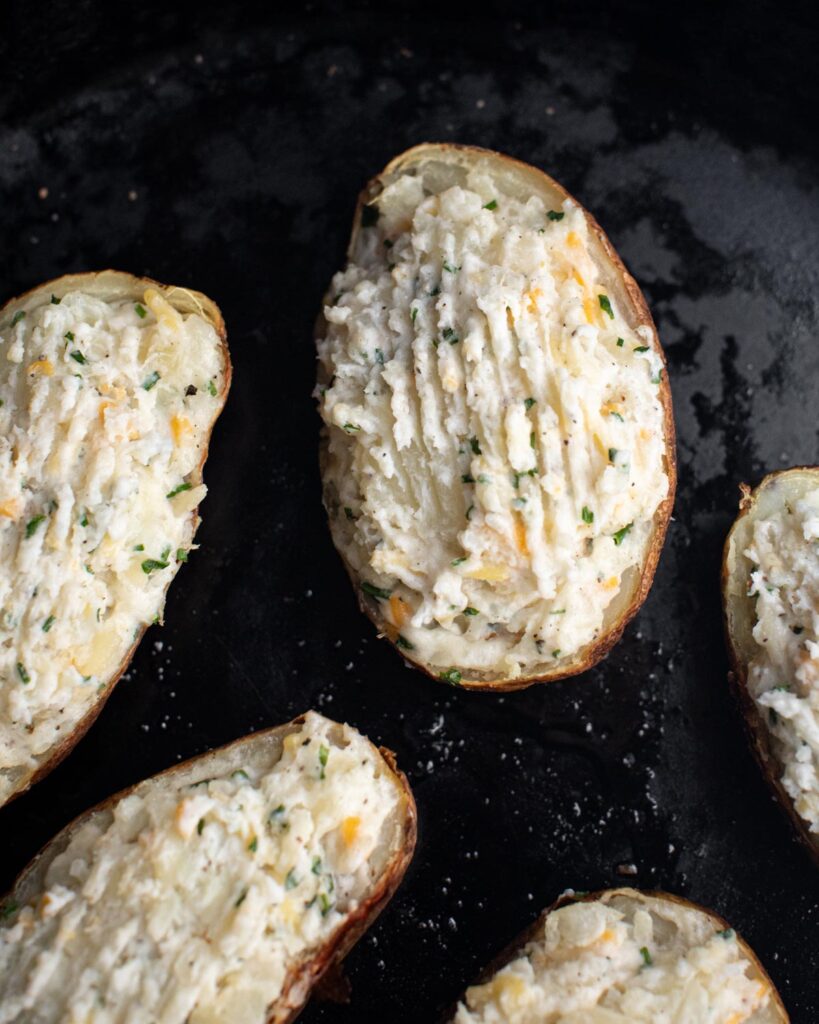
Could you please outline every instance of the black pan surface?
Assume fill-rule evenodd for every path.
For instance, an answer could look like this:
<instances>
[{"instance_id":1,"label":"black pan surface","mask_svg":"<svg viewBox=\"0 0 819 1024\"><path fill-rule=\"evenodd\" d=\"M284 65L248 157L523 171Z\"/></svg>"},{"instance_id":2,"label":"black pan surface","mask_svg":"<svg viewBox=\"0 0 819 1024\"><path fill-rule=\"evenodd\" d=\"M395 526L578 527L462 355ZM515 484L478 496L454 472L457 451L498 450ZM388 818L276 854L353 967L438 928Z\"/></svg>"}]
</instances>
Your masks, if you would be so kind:
<instances>
[{"instance_id":1,"label":"black pan surface","mask_svg":"<svg viewBox=\"0 0 819 1024\"><path fill-rule=\"evenodd\" d=\"M718 586L720 548L737 505L739 482L790 464L819 462L819 210L815 88L816 20L793 6L786 21L766 4L726 3L666 21L654 4L558 4L516 17L511 6L316 4L290 8L142 3L136 8L85 2L6 3L0 11L0 298L4 299L64 272L114 267L198 288L219 302L227 323L236 379L205 470L209 487L197 551L170 590L164 628L152 628L96 725L62 767L0 814L0 888L68 820L101 798L169 765L312 707L349 722L396 751L416 793L421 821L418 850L402 890L346 963L353 995L348 1007L312 1002L304 1021L431 1021L489 959L567 886L590 889L628 883L680 893L725 915L758 951L796 1021L819 1021L819 890L815 868L794 840L751 758L727 686ZM607 662L582 677L503 697L458 693L407 669L361 616L325 526L317 467L311 330L324 287L341 262L357 191L394 153L425 140L456 140L502 150L549 171L596 214L646 293L668 354L679 441L680 484L674 519L651 597Z\"/></svg>"}]
</instances>

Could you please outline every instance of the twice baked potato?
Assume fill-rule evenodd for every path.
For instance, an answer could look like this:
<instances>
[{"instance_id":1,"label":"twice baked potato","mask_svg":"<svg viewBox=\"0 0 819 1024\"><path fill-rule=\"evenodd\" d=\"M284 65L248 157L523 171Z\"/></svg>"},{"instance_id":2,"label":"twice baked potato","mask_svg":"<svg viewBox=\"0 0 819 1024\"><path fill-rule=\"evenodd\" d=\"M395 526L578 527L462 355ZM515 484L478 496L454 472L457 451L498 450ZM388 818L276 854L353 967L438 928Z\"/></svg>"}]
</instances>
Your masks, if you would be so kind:
<instances>
[{"instance_id":1,"label":"twice baked potato","mask_svg":"<svg viewBox=\"0 0 819 1024\"><path fill-rule=\"evenodd\" d=\"M560 185L538 170L490 151L444 144L419 146L396 158L364 189L357 206L346 268L334 277L317 329L319 408L325 425L321 449L324 498L334 539L369 617L408 660L443 681L473 689L512 689L585 671L607 653L647 595L666 532L675 490L675 453L670 391L657 332L642 296L598 224Z\"/></svg>"},{"instance_id":2,"label":"twice baked potato","mask_svg":"<svg viewBox=\"0 0 819 1024\"><path fill-rule=\"evenodd\" d=\"M819 861L819 467L801 467L769 474L753 491L743 484L740 512L725 542L722 572L722 587L725 630L732 668L732 681L745 719L754 752L765 775L818 865Z\"/></svg>"},{"instance_id":3,"label":"twice baked potato","mask_svg":"<svg viewBox=\"0 0 819 1024\"><path fill-rule=\"evenodd\" d=\"M787 1024L789 1019L776 989L751 949L724 920L697 905L664 893L645 893L626 888L560 899L501 957L480 983L468 989L450 1024L655 1024L658 1020L686 1024Z\"/></svg>"},{"instance_id":4,"label":"twice baked potato","mask_svg":"<svg viewBox=\"0 0 819 1024\"><path fill-rule=\"evenodd\" d=\"M197 507L207 491L201 479L210 433L227 397L231 371L222 317L214 302L199 293L112 271L59 277L8 303L0 311L0 747L0 805L29 786L63 758L93 722L130 659L146 627L161 616L167 588L190 549L198 522Z\"/></svg>"},{"instance_id":5,"label":"twice baked potato","mask_svg":"<svg viewBox=\"0 0 819 1024\"><path fill-rule=\"evenodd\" d=\"M415 805L406 780L388 751L380 751L358 732L311 712L284 726L264 731L175 767L112 798L77 819L50 842L23 873L0 911L0 1023L5 1024L60 1024L70 1021L109 1022L136 1019L164 1024L277 1024L295 1019L321 974L342 958L377 915L400 882L414 849L416 830Z\"/></svg>"}]
</instances>

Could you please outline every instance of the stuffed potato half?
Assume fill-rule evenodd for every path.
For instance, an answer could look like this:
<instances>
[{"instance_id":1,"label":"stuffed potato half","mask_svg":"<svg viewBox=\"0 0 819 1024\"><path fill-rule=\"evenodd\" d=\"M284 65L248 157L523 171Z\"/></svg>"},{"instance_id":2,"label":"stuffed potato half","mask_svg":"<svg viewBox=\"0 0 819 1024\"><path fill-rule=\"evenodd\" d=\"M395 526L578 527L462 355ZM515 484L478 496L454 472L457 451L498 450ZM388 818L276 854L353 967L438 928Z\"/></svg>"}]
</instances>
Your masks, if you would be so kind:
<instances>
[{"instance_id":1,"label":"stuffed potato half","mask_svg":"<svg viewBox=\"0 0 819 1024\"><path fill-rule=\"evenodd\" d=\"M160 618L168 586L191 548L205 487L201 478L211 432L227 396L232 372L220 309L203 294L114 271L61 276L6 304L0 314L0 609L0 805L29 786L59 763L88 729L129 662L147 626Z\"/></svg>"},{"instance_id":2,"label":"stuffed potato half","mask_svg":"<svg viewBox=\"0 0 819 1024\"><path fill-rule=\"evenodd\" d=\"M317 396L325 425L321 452L324 498L334 539L370 618L407 659L444 681L475 689L511 689L584 671L607 653L647 595L663 543L675 490L674 434L669 385L657 334L642 295L595 220L551 178L534 168L486 150L442 144L420 146L398 157L366 187L358 202L346 269L334 278L317 330L319 373Z\"/></svg>"}]
</instances>

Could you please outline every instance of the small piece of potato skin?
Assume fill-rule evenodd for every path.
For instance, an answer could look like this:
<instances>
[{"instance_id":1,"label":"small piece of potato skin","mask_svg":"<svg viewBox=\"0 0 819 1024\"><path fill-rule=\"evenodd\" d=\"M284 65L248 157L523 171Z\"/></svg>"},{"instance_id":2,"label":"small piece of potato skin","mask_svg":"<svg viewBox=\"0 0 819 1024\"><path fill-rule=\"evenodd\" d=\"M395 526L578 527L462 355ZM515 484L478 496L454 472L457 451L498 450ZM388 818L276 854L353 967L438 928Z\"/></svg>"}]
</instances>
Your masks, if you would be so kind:
<instances>
[{"instance_id":1,"label":"small piece of potato skin","mask_svg":"<svg viewBox=\"0 0 819 1024\"><path fill-rule=\"evenodd\" d=\"M500 970L519 956L526 944L543 933L545 920L553 912L570 903L583 902L627 902L637 909L651 910L653 906L673 904L676 908L689 911L693 914L705 915L713 925L715 933L731 928L728 922L708 909L678 896L663 892L651 891L639 891L628 887L581 894L562 896L543 911L533 924L507 946L488 966L476 980L475 984L482 984L488 981ZM755 953L738 934L737 941L743 953L751 961L759 981L769 988L771 997L768 1006L748 1019L747 1024L790 1024L790 1018L774 985ZM456 1011L457 1006L451 1008L444 1019L450 1022Z\"/></svg>"},{"instance_id":2,"label":"small piece of potato skin","mask_svg":"<svg viewBox=\"0 0 819 1024\"><path fill-rule=\"evenodd\" d=\"M394 820L389 822L383 871L372 883L371 889L321 949L309 951L289 969L279 998L268 1009L266 1024L287 1024L297 1018L321 978L339 964L384 908L398 887L412 858L417 837L417 814L414 799L405 775L397 767L394 754L385 748L373 748L398 786L401 796ZM0 906L15 904L21 906L36 898L51 863L65 848L75 833L96 816L101 815L135 790L143 794L148 787L189 785L241 766L255 756L262 756L272 764L279 758L286 736L299 730L304 721L303 715L288 723L256 733L178 765L110 797L78 817L49 842L22 872ZM343 726L334 722L340 740ZM337 734L331 730L331 740Z\"/></svg>"},{"instance_id":3,"label":"small piece of potato skin","mask_svg":"<svg viewBox=\"0 0 819 1024\"><path fill-rule=\"evenodd\" d=\"M815 864L819 867L819 836L810 832L807 824L796 811L791 798L779 781L782 773L782 766L774 753L767 725L748 689L748 666L757 649L751 634L756 617L754 599L747 596L747 583L750 566L743 553L748 545L755 520L779 510L785 502L798 499L806 493L819 487L819 466L792 467L769 474L752 490L747 484L740 485L741 496L738 515L725 541L721 571L724 631L732 669L728 676L742 715L751 748L765 778Z\"/></svg>"},{"instance_id":4,"label":"small piece of potato skin","mask_svg":"<svg viewBox=\"0 0 819 1024\"><path fill-rule=\"evenodd\" d=\"M52 296L60 299L69 292L80 291L111 301L132 300L136 302L143 300L146 290L154 290L178 312L199 314L213 326L220 340L223 359L223 376L221 389L215 400L210 428L202 441L200 465L189 477L194 487L202 483L202 472L208 453L208 445L213 427L224 406L230 387L232 372L224 321L218 306L204 294L186 288L164 285L147 278L139 278L127 273L108 269L103 271L66 275L47 282L7 302L0 310L0 317L40 305L44 297L47 302ZM42 757L36 767L16 778L10 799L14 799L48 774L69 754L93 724L118 681L126 670L148 626L138 632L131 647L124 655L117 669L105 680L96 700L84 717ZM190 534L192 539L200 521L195 507L190 513Z\"/></svg>"},{"instance_id":5,"label":"small piece of potato skin","mask_svg":"<svg viewBox=\"0 0 819 1024\"><path fill-rule=\"evenodd\" d=\"M364 208L374 202L387 184L407 171L427 162L446 163L467 167L480 163L487 165L499 179L513 180L518 190L541 196L549 207L557 208L568 198L582 210L589 226L590 250L595 262L602 268L610 293L614 295L630 326L648 328L652 337L652 347L666 364L655 325L642 293L595 218L556 181L538 169L505 155L481 148L444 143L418 145L398 156L362 190L358 200L348 252L354 251ZM649 592L662 549L673 506L676 484L676 452L671 393L667 372L663 372L659 392L664 411L665 468L669 483L667 495L655 513L652 536L640 569L633 572L607 610L599 638L573 654L550 664L545 663L529 675L512 678L495 677L490 673L477 673L455 665L460 677L457 685L462 689L493 692L504 692L525 688L534 683L561 679L585 672L605 657L619 640L625 628L643 604ZM427 664L396 644L397 632L386 618L378 602L360 591L360 581L351 567L344 562L358 595L360 607L403 658L435 679L441 679L441 667ZM322 442L320 461L325 464L326 437ZM321 315L317 324L317 337L324 330Z\"/></svg>"}]
</instances>

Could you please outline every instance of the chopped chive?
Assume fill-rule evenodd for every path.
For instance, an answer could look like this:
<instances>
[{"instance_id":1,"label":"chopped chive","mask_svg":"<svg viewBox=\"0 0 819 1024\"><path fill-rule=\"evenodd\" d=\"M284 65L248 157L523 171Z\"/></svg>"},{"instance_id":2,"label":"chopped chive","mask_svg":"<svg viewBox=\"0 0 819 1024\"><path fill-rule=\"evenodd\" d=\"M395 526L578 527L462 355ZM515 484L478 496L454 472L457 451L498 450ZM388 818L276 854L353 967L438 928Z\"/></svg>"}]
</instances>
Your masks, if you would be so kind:
<instances>
[{"instance_id":1,"label":"chopped chive","mask_svg":"<svg viewBox=\"0 0 819 1024\"><path fill-rule=\"evenodd\" d=\"M15 327L21 320L25 318L26 312L22 310L18 310L14 315L11 322L11 327Z\"/></svg>"},{"instance_id":2,"label":"chopped chive","mask_svg":"<svg viewBox=\"0 0 819 1024\"><path fill-rule=\"evenodd\" d=\"M379 348L375 348L375 362L383 366L385 363L385 359L383 351Z\"/></svg>"},{"instance_id":3,"label":"chopped chive","mask_svg":"<svg viewBox=\"0 0 819 1024\"><path fill-rule=\"evenodd\" d=\"M616 343L617 347L623 348L624 344L624 339L622 337L618 337Z\"/></svg>"},{"instance_id":4,"label":"chopped chive","mask_svg":"<svg viewBox=\"0 0 819 1024\"><path fill-rule=\"evenodd\" d=\"M462 674L456 668L452 668L443 672L439 673L439 679L453 686L459 686L462 680Z\"/></svg>"},{"instance_id":5,"label":"chopped chive","mask_svg":"<svg viewBox=\"0 0 819 1024\"><path fill-rule=\"evenodd\" d=\"M85 365L87 364L87 359L82 353L77 350L70 353L70 357L80 364Z\"/></svg>"},{"instance_id":6,"label":"chopped chive","mask_svg":"<svg viewBox=\"0 0 819 1024\"><path fill-rule=\"evenodd\" d=\"M428 293L430 297L437 297L440 293L440 285L436 285L433 290Z\"/></svg>"},{"instance_id":7,"label":"chopped chive","mask_svg":"<svg viewBox=\"0 0 819 1024\"><path fill-rule=\"evenodd\" d=\"M533 430L530 434L530 446L533 450L536 446L536 434Z\"/></svg>"},{"instance_id":8,"label":"chopped chive","mask_svg":"<svg viewBox=\"0 0 819 1024\"><path fill-rule=\"evenodd\" d=\"M469 606L463 609L463 614L469 616L475 616L479 614L479 611L473 607Z\"/></svg>"},{"instance_id":9,"label":"chopped chive","mask_svg":"<svg viewBox=\"0 0 819 1024\"><path fill-rule=\"evenodd\" d=\"M178 548L176 552L176 561L179 563L186 563L188 560L188 551L183 548Z\"/></svg>"},{"instance_id":10,"label":"chopped chive","mask_svg":"<svg viewBox=\"0 0 819 1024\"><path fill-rule=\"evenodd\" d=\"M461 479L464 484L473 484L476 482L474 477L470 474L462 474Z\"/></svg>"},{"instance_id":11,"label":"chopped chive","mask_svg":"<svg viewBox=\"0 0 819 1024\"><path fill-rule=\"evenodd\" d=\"M623 424L624 419L620 413L616 411L612 411L608 414Z\"/></svg>"},{"instance_id":12,"label":"chopped chive","mask_svg":"<svg viewBox=\"0 0 819 1024\"><path fill-rule=\"evenodd\" d=\"M147 315L147 311L140 303L136 303L134 307L135 311L140 319L144 319Z\"/></svg>"},{"instance_id":13,"label":"chopped chive","mask_svg":"<svg viewBox=\"0 0 819 1024\"><path fill-rule=\"evenodd\" d=\"M392 594L392 590L380 588L368 581L364 581L361 585L361 588L366 594L379 600L388 600Z\"/></svg>"},{"instance_id":14,"label":"chopped chive","mask_svg":"<svg viewBox=\"0 0 819 1024\"><path fill-rule=\"evenodd\" d=\"M200 835L202 834L205 824L205 818L200 818L197 824L197 834Z\"/></svg>"},{"instance_id":15,"label":"chopped chive","mask_svg":"<svg viewBox=\"0 0 819 1024\"><path fill-rule=\"evenodd\" d=\"M618 450L615 448L608 448L608 456L609 462L614 463Z\"/></svg>"},{"instance_id":16,"label":"chopped chive","mask_svg":"<svg viewBox=\"0 0 819 1024\"><path fill-rule=\"evenodd\" d=\"M329 912L332 906L328 895L322 892L319 896L319 904L322 917L325 917Z\"/></svg>"},{"instance_id":17,"label":"chopped chive","mask_svg":"<svg viewBox=\"0 0 819 1024\"><path fill-rule=\"evenodd\" d=\"M150 575L154 571L163 569L168 567L169 563L166 561L155 559L147 559L142 561L141 566L142 570L146 575Z\"/></svg>"},{"instance_id":18,"label":"chopped chive","mask_svg":"<svg viewBox=\"0 0 819 1024\"><path fill-rule=\"evenodd\" d=\"M547 212L547 216L550 221L560 221L564 218L565 214L564 212L553 211L551 210Z\"/></svg>"},{"instance_id":19,"label":"chopped chive","mask_svg":"<svg viewBox=\"0 0 819 1024\"><path fill-rule=\"evenodd\" d=\"M244 888L237 899L234 904L234 908L238 909L246 899L248 893L248 889Z\"/></svg>"},{"instance_id":20,"label":"chopped chive","mask_svg":"<svg viewBox=\"0 0 819 1024\"><path fill-rule=\"evenodd\" d=\"M55 615L49 615L44 622L42 626L42 631L48 633L56 620Z\"/></svg>"},{"instance_id":21,"label":"chopped chive","mask_svg":"<svg viewBox=\"0 0 819 1024\"><path fill-rule=\"evenodd\" d=\"M497 199L492 199L492 200L483 205L483 209L487 210L492 211L496 210L498 206Z\"/></svg>"},{"instance_id":22,"label":"chopped chive","mask_svg":"<svg viewBox=\"0 0 819 1024\"><path fill-rule=\"evenodd\" d=\"M362 208L360 221L362 227L367 228L375 226L378 221L380 212L378 206L374 204L366 205Z\"/></svg>"},{"instance_id":23,"label":"chopped chive","mask_svg":"<svg viewBox=\"0 0 819 1024\"><path fill-rule=\"evenodd\" d=\"M619 546L627 535L632 530L633 523L629 523L612 535L615 545Z\"/></svg>"},{"instance_id":24,"label":"chopped chive","mask_svg":"<svg viewBox=\"0 0 819 1024\"><path fill-rule=\"evenodd\" d=\"M145 550L144 544L139 544L135 546L134 546L132 550L136 552L141 552Z\"/></svg>"},{"instance_id":25,"label":"chopped chive","mask_svg":"<svg viewBox=\"0 0 819 1024\"><path fill-rule=\"evenodd\" d=\"M343 426L344 430L349 433L353 432L357 432L361 430L361 426L347 422Z\"/></svg>"},{"instance_id":26,"label":"chopped chive","mask_svg":"<svg viewBox=\"0 0 819 1024\"><path fill-rule=\"evenodd\" d=\"M733 928L728 927L728 928L719 931L715 934L723 939L727 941L731 939L735 936L735 932Z\"/></svg>"},{"instance_id":27,"label":"chopped chive","mask_svg":"<svg viewBox=\"0 0 819 1024\"><path fill-rule=\"evenodd\" d=\"M213 397L216 397L218 394L214 379L210 379L207 386L209 394Z\"/></svg>"},{"instance_id":28,"label":"chopped chive","mask_svg":"<svg viewBox=\"0 0 819 1024\"><path fill-rule=\"evenodd\" d=\"M614 314L611 305L609 297L603 294L599 294L598 297L600 308L612 319L614 319Z\"/></svg>"},{"instance_id":29,"label":"chopped chive","mask_svg":"<svg viewBox=\"0 0 819 1024\"><path fill-rule=\"evenodd\" d=\"M231 774L231 778L238 778L244 781L249 781L249 774L242 768L234 770Z\"/></svg>"},{"instance_id":30,"label":"chopped chive","mask_svg":"<svg viewBox=\"0 0 819 1024\"><path fill-rule=\"evenodd\" d=\"M0 908L0 920L5 920L11 917L19 908L19 904L14 901L10 901Z\"/></svg>"},{"instance_id":31,"label":"chopped chive","mask_svg":"<svg viewBox=\"0 0 819 1024\"><path fill-rule=\"evenodd\" d=\"M166 494L166 498L171 499L180 493L190 490L193 486L187 482L183 482Z\"/></svg>"},{"instance_id":32,"label":"chopped chive","mask_svg":"<svg viewBox=\"0 0 819 1024\"><path fill-rule=\"evenodd\" d=\"M258 846L258 838L254 836L250 842L247 847L248 850L253 853L257 852Z\"/></svg>"},{"instance_id":33,"label":"chopped chive","mask_svg":"<svg viewBox=\"0 0 819 1024\"><path fill-rule=\"evenodd\" d=\"M407 640L402 634L398 634L396 641L396 646L403 649L410 650L414 650L414 645Z\"/></svg>"},{"instance_id":34,"label":"chopped chive","mask_svg":"<svg viewBox=\"0 0 819 1024\"><path fill-rule=\"evenodd\" d=\"M61 299L53 294L51 294L51 298L50 300L51 304L58 305L61 303Z\"/></svg>"},{"instance_id":35,"label":"chopped chive","mask_svg":"<svg viewBox=\"0 0 819 1024\"><path fill-rule=\"evenodd\" d=\"M268 823L271 823L275 821L280 821L283 814L284 814L285 808L284 804L280 804L271 811L268 817Z\"/></svg>"},{"instance_id":36,"label":"chopped chive","mask_svg":"<svg viewBox=\"0 0 819 1024\"><path fill-rule=\"evenodd\" d=\"M451 561L451 566L456 567L462 564L468 560L468 556L463 556L455 559Z\"/></svg>"},{"instance_id":37,"label":"chopped chive","mask_svg":"<svg viewBox=\"0 0 819 1024\"><path fill-rule=\"evenodd\" d=\"M444 260L442 264L444 271L446 271L453 274L458 272L462 268L458 265L453 265Z\"/></svg>"},{"instance_id":38,"label":"chopped chive","mask_svg":"<svg viewBox=\"0 0 819 1024\"><path fill-rule=\"evenodd\" d=\"M320 745L318 757L321 770L319 778L322 780L326 778L325 771L329 756L329 749L324 744Z\"/></svg>"},{"instance_id":39,"label":"chopped chive","mask_svg":"<svg viewBox=\"0 0 819 1024\"><path fill-rule=\"evenodd\" d=\"M560 657L561 651L560 649L556 649L552 651L552 657L556 659Z\"/></svg>"},{"instance_id":40,"label":"chopped chive","mask_svg":"<svg viewBox=\"0 0 819 1024\"><path fill-rule=\"evenodd\" d=\"M663 369L660 369L657 374L658 375L650 377L650 382L654 384L660 384L662 380Z\"/></svg>"},{"instance_id":41,"label":"chopped chive","mask_svg":"<svg viewBox=\"0 0 819 1024\"><path fill-rule=\"evenodd\" d=\"M316 875L320 874L321 870L321 856L315 855L312 860L311 868L311 872Z\"/></svg>"},{"instance_id":42,"label":"chopped chive","mask_svg":"<svg viewBox=\"0 0 819 1024\"><path fill-rule=\"evenodd\" d=\"M20 679L22 683L26 684L30 683L30 676L25 667L21 662L18 662L16 666L17 672Z\"/></svg>"},{"instance_id":43,"label":"chopped chive","mask_svg":"<svg viewBox=\"0 0 819 1024\"><path fill-rule=\"evenodd\" d=\"M640 948L640 952L645 966L650 966L654 963L651 955L647 947L644 946Z\"/></svg>"},{"instance_id":44,"label":"chopped chive","mask_svg":"<svg viewBox=\"0 0 819 1024\"><path fill-rule=\"evenodd\" d=\"M587 506L583 506L581 514L583 522L587 524L593 523L594 519L594 514Z\"/></svg>"},{"instance_id":45,"label":"chopped chive","mask_svg":"<svg viewBox=\"0 0 819 1024\"><path fill-rule=\"evenodd\" d=\"M46 517L45 515L38 515L28 521L25 528L25 538L31 538L37 530Z\"/></svg>"},{"instance_id":46,"label":"chopped chive","mask_svg":"<svg viewBox=\"0 0 819 1024\"><path fill-rule=\"evenodd\" d=\"M411 322L414 323L417 317L418 313L418 307L416 306L411 309L410 317L411 315Z\"/></svg>"},{"instance_id":47,"label":"chopped chive","mask_svg":"<svg viewBox=\"0 0 819 1024\"><path fill-rule=\"evenodd\" d=\"M81 527L88 527L89 522L87 510L84 510L82 516L79 521Z\"/></svg>"},{"instance_id":48,"label":"chopped chive","mask_svg":"<svg viewBox=\"0 0 819 1024\"><path fill-rule=\"evenodd\" d=\"M478 438L474 436L470 438L470 446L473 454L481 456L482 452Z\"/></svg>"},{"instance_id":49,"label":"chopped chive","mask_svg":"<svg viewBox=\"0 0 819 1024\"><path fill-rule=\"evenodd\" d=\"M155 370L143 381L142 386L143 390L150 391L160 379L160 375L158 371Z\"/></svg>"},{"instance_id":50,"label":"chopped chive","mask_svg":"<svg viewBox=\"0 0 819 1024\"><path fill-rule=\"evenodd\" d=\"M525 398L524 404L527 412L533 407L536 403L536 399L532 397Z\"/></svg>"},{"instance_id":51,"label":"chopped chive","mask_svg":"<svg viewBox=\"0 0 819 1024\"><path fill-rule=\"evenodd\" d=\"M649 351L649 346L645 345L637 346L632 351L636 353L641 353Z\"/></svg>"}]
</instances>

